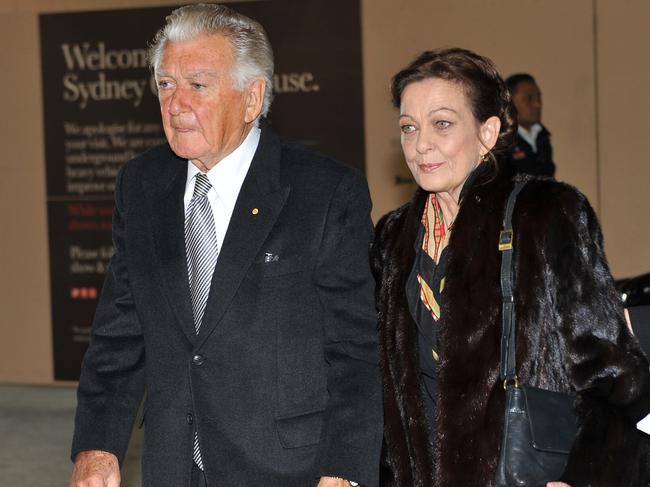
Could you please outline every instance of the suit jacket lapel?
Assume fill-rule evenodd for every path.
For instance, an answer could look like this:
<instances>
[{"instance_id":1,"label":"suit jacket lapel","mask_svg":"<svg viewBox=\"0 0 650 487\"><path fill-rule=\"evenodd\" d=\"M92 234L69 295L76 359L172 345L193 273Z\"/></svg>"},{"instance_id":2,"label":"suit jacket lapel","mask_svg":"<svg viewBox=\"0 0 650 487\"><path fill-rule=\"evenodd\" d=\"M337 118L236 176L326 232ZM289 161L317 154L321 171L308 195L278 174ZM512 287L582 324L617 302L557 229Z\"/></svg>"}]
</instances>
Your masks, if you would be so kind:
<instances>
[{"instance_id":1,"label":"suit jacket lapel","mask_svg":"<svg viewBox=\"0 0 650 487\"><path fill-rule=\"evenodd\" d=\"M187 161L176 157L170 150L168 159L159 161L155 168L160 170L150 180L142 182L147 197L153 230L156 256L163 290L182 329L192 343L197 340L191 305L184 236L184 207L183 200L187 171Z\"/></svg>"},{"instance_id":2,"label":"suit jacket lapel","mask_svg":"<svg viewBox=\"0 0 650 487\"><path fill-rule=\"evenodd\" d=\"M283 207L290 190L288 186L282 186L280 179L280 141L264 124L258 147L238 197L212 279L211 286L197 345L201 345L210 335L221 319L247 271L268 235Z\"/></svg>"}]
</instances>

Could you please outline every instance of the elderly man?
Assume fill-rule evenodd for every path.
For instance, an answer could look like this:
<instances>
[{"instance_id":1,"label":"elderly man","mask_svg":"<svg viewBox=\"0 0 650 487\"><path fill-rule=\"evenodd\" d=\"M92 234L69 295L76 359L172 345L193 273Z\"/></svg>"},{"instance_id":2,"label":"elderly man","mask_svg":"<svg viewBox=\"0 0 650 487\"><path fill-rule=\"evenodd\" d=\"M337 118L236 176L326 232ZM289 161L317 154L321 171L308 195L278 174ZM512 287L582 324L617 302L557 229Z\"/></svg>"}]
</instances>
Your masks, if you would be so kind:
<instances>
[{"instance_id":1,"label":"elderly man","mask_svg":"<svg viewBox=\"0 0 650 487\"><path fill-rule=\"evenodd\" d=\"M168 142L126 163L117 178L113 235L115 250L93 325L92 336L81 372L72 454L75 463L71 485L117 487L120 482L119 465L123 459L138 405L146 392L144 419L143 485L151 487L213 486L376 486L381 435L381 386L377 361L373 282L366 253L372 231L369 196L365 179L352 169L298 146L283 143L261 118L269 110L273 70L272 51L261 25L221 5L193 5L174 10L155 39L150 58L158 85L163 125Z\"/></svg>"}]
</instances>

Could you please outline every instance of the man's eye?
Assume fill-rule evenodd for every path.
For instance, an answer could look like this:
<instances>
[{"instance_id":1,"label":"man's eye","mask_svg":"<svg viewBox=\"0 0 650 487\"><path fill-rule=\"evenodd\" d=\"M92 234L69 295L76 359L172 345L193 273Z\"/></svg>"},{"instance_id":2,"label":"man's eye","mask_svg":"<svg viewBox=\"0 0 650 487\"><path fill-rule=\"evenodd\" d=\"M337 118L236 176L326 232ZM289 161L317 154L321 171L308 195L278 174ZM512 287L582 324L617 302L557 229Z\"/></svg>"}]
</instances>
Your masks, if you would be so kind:
<instances>
[{"instance_id":1,"label":"man's eye","mask_svg":"<svg viewBox=\"0 0 650 487\"><path fill-rule=\"evenodd\" d=\"M167 88L172 84L168 81L164 80L160 80L159 82L158 80L158 88L161 89L165 89Z\"/></svg>"},{"instance_id":2,"label":"man's eye","mask_svg":"<svg viewBox=\"0 0 650 487\"><path fill-rule=\"evenodd\" d=\"M409 124L404 124L400 126L400 129L402 133L407 134L411 133L415 131L415 127L413 125Z\"/></svg>"},{"instance_id":3,"label":"man's eye","mask_svg":"<svg viewBox=\"0 0 650 487\"><path fill-rule=\"evenodd\" d=\"M204 89L205 87L205 85L200 83L192 83L192 87L198 90Z\"/></svg>"}]
</instances>

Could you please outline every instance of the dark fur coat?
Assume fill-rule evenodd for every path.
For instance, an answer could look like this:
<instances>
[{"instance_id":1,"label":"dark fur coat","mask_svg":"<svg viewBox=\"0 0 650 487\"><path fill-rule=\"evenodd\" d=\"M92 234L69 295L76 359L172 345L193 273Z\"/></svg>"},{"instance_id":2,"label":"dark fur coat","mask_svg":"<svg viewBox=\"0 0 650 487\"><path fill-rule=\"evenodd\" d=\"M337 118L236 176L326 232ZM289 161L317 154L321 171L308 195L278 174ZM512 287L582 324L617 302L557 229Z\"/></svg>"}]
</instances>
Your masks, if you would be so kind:
<instances>
[{"instance_id":1,"label":"dark fur coat","mask_svg":"<svg viewBox=\"0 0 650 487\"><path fill-rule=\"evenodd\" d=\"M419 377L417 328L408 310L404 287L414 260L414 244L427 193L419 189L411 202L385 216L378 224L370 256L376 278L384 388L385 426L381 485L399 487L491 487L500 446L505 394L499 378L500 336L501 332L500 257L497 245L506 200L513 186L511 174L505 172L479 175L465 190L449 244L449 260L439 336L441 361L436 416L436 436L432 442L428 435ZM559 391L579 391L576 405L581 426L563 480L575 487L650 486L650 437L636 430L634 423L650 411L650 377L646 358L625 325L621 302L615 290L603 250L602 235L597 219L586 198L572 187L547 179L532 179L519 195L513 217L515 236L515 302L518 327L517 360L519 377L524 383Z\"/></svg>"}]
</instances>

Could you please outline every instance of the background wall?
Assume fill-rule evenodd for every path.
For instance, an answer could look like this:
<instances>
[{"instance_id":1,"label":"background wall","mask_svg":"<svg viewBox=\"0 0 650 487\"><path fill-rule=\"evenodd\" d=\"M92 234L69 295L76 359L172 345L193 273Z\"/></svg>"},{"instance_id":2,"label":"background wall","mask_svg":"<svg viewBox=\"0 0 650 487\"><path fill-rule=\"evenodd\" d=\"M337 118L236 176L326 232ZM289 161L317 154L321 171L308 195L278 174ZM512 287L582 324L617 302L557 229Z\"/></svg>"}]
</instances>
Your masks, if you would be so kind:
<instances>
[{"instance_id":1,"label":"background wall","mask_svg":"<svg viewBox=\"0 0 650 487\"><path fill-rule=\"evenodd\" d=\"M624 0L619 2L599 1L596 6L598 19L597 30L598 113L597 136L600 159L598 179L600 186L600 199L599 212L606 242L606 248L614 274L623 277L650 271L650 200L649 195L650 177L649 118L650 112L650 42L647 36L647 21L650 17L650 2L643 0Z\"/></svg>"},{"instance_id":2,"label":"background wall","mask_svg":"<svg viewBox=\"0 0 650 487\"><path fill-rule=\"evenodd\" d=\"M573 0L400 0L362 0L362 14L366 127L367 174L375 204L374 219L407 200L416 187L402 181L410 175L401 159L396 113L390 106L388 88L389 78L423 49L456 45L473 49L492 58L505 76L520 70L534 73L544 94L543 120L552 132L558 178L573 184L587 195L601 217L612 273L619 278L650 271L650 201L646 195L650 172L650 152L644 147L647 115L650 111L650 65L645 25L650 17L650 4L644 0ZM62 11L169 5L178 3L164 0L4 0L0 6L0 70L4 76L0 102L3 111L0 139L3 149L0 167L0 382L52 383L52 362L48 276L48 256L38 23L38 13Z\"/></svg>"}]
</instances>

